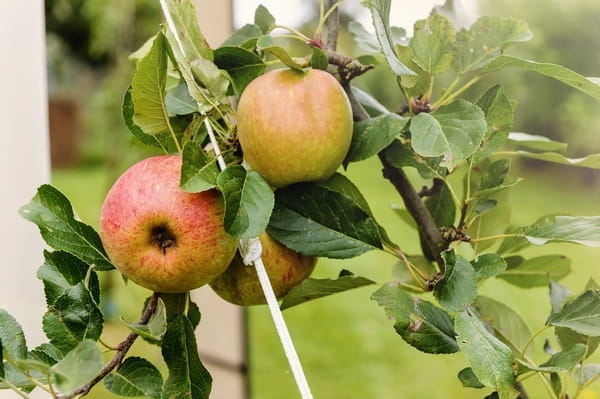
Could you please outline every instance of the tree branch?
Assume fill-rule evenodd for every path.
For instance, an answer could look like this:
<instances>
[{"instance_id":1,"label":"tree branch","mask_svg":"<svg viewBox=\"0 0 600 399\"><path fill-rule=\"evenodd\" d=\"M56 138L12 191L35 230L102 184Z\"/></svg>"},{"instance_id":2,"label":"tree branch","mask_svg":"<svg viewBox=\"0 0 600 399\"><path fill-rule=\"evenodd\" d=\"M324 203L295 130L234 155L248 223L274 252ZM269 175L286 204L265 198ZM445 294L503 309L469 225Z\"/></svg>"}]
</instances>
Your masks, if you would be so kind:
<instances>
[{"instance_id":1,"label":"tree branch","mask_svg":"<svg viewBox=\"0 0 600 399\"><path fill-rule=\"evenodd\" d=\"M381 151L378 155L383 167L383 176L391 182L402 198L408 211L416 222L420 232L427 246L437 263L440 272L444 274L445 266L441 254L447 245L429 211L421 198L402 169L394 167L386 158L387 147ZM364 66L354 59L340 54L329 52L328 54L330 63L339 67L341 84L347 95L351 105L355 122L369 119L370 117L356 98L352 90L350 80L358 74L365 72L374 66ZM349 65L355 65L349 69Z\"/></svg>"},{"instance_id":2,"label":"tree branch","mask_svg":"<svg viewBox=\"0 0 600 399\"><path fill-rule=\"evenodd\" d=\"M339 9L340 8L336 7L329 16L327 20L327 28L328 32L327 37L327 48L331 51L336 51L337 47L337 43L339 28ZM331 9L335 4L337 0L327 0L326 5L327 9Z\"/></svg>"},{"instance_id":3,"label":"tree branch","mask_svg":"<svg viewBox=\"0 0 600 399\"><path fill-rule=\"evenodd\" d=\"M386 157L387 147L378 154L380 160L383 166L383 176L391 182L403 199L407 209L415 221L421 234L428 248L438 264L439 270L443 273L445 269L444 263L440 253L445 249L446 243L426 206L402 169L394 167L390 164Z\"/></svg>"},{"instance_id":4,"label":"tree branch","mask_svg":"<svg viewBox=\"0 0 600 399\"><path fill-rule=\"evenodd\" d=\"M132 332L127 336L125 340L118 345L116 354L114 356L102 369L96 377L88 383L68 395L57 395L57 399L70 399L76 397L83 396L89 393L92 388L101 381L114 369L120 365L129 350L139 335ZM151 317L156 311L159 295L158 293L154 293L151 298L150 298L144 311L138 322L138 324L144 325L148 323Z\"/></svg>"}]
</instances>

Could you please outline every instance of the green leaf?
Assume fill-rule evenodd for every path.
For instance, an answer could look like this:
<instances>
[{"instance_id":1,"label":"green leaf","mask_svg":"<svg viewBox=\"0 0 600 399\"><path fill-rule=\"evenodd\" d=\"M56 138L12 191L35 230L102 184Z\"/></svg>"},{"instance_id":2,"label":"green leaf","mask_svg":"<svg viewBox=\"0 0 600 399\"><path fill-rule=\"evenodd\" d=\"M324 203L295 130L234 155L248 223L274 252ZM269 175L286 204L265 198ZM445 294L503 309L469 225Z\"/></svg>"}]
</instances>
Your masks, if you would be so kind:
<instances>
[{"instance_id":1,"label":"green leaf","mask_svg":"<svg viewBox=\"0 0 600 399\"><path fill-rule=\"evenodd\" d=\"M476 211L482 215L476 219L473 223L470 223L467 233L473 238L486 237L505 233L511 222L511 218L512 206L510 200L510 189L498 191L490 196L484 203L474 203L481 208ZM476 254L481 253L494 244L494 240L486 240L472 244Z\"/></svg>"},{"instance_id":2,"label":"green leaf","mask_svg":"<svg viewBox=\"0 0 600 399\"><path fill-rule=\"evenodd\" d=\"M590 381L592 378L596 378L600 373L600 363L587 363L582 366L582 378L578 383L579 385L583 385Z\"/></svg>"},{"instance_id":3,"label":"green leaf","mask_svg":"<svg viewBox=\"0 0 600 399\"><path fill-rule=\"evenodd\" d=\"M225 47L234 46L245 47L243 44L251 40L256 40L265 33L262 30L258 25L254 24L246 24L238 29L227 39L223 42L221 46L227 46ZM215 58L216 60L216 53Z\"/></svg>"},{"instance_id":4,"label":"green leaf","mask_svg":"<svg viewBox=\"0 0 600 399\"><path fill-rule=\"evenodd\" d=\"M266 229L274 203L273 191L265 180L257 173L251 170L247 171L240 165L235 165L227 168L218 175L217 182L223 193L225 200L225 206L224 227L229 234L236 238L249 238L256 237Z\"/></svg>"},{"instance_id":5,"label":"green leaf","mask_svg":"<svg viewBox=\"0 0 600 399\"><path fill-rule=\"evenodd\" d=\"M217 68L217 67L212 61L213 57L212 50L209 57L203 57L200 53L192 52L187 52L183 53L173 33L168 29L165 30L165 50L171 60L185 81L190 95L197 103L198 109L201 113L208 112L221 104L228 104L227 93L229 81L225 73ZM184 44L184 49L188 46Z\"/></svg>"},{"instance_id":6,"label":"green leaf","mask_svg":"<svg viewBox=\"0 0 600 399\"><path fill-rule=\"evenodd\" d=\"M473 193L473 197L476 198L488 197L501 190L507 189L519 183L523 179L516 179L515 181L508 183L504 183L510 169L510 160L506 159L500 159L489 164L482 175L480 184L477 190Z\"/></svg>"},{"instance_id":7,"label":"green leaf","mask_svg":"<svg viewBox=\"0 0 600 399\"><path fill-rule=\"evenodd\" d=\"M240 95L251 81L265 72L266 65L262 59L253 52L240 47L228 46L224 46L215 50L214 55L214 63L221 69L227 71L231 79L236 95Z\"/></svg>"},{"instance_id":8,"label":"green leaf","mask_svg":"<svg viewBox=\"0 0 600 399\"><path fill-rule=\"evenodd\" d=\"M480 389L486 387L478 379L474 373L472 367L468 367L463 369L458 373L458 377L462 384L466 388L473 388Z\"/></svg>"},{"instance_id":9,"label":"green leaf","mask_svg":"<svg viewBox=\"0 0 600 399\"><path fill-rule=\"evenodd\" d=\"M435 75L443 72L451 67L454 56L454 50L455 30L451 22L445 17L437 13L431 13L429 17L425 20L417 21L414 26L414 34L410 41L410 46L413 52L413 61L428 74Z\"/></svg>"},{"instance_id":10,"label":"green leaf","mask_svg":"<svg viewBox=\"0 0 600 399\"><path fill-rule=\"evenodd\" d=\"M129 329L140 336L145 340L153 344L159 344L166 333L167 327L167 318L165 305L161 298L159 299L154 313L150 319L146 324L131 323L124 321Z\"/></svg>"},{"instance_id":11,"label":"green leaf","mask_svg":"<svg viewBox=\"0 0 600 399\"><path fill-rule=\"evenodd\" d=\"M58 298L68 293L74 288L79 285L83 285L90 293L91 298L96 304L100 302L100 294L99 281L96 273L85 263L76 257L66 252L61 251L49 252L44 250L44 256L45 262L37 271L37 277L43 281L44 285L44 290L48 306L53 306Z\"/></svg>"},{"instance_id":12,"label":"green leaf","mask_svg":"<svg viewBox=\"0 0 600 399\"><path fill-rule=\"evenodd\" d=\"M79 221L75 220L72 207L68 199L57 189L49 185L43 185L38 188L37 193L28 204L22 207L19 212L26 219L36 224L39 228L41 235L49 246L57 250L68 252L89 264L94 265L97 270L109 270L114 268L107 256L97 232L90 226Z\"/></svg>"},{"instance_id":13,"label":"green leaf","mask_svg":"<svg viewBox=\"0 0 600 399\"><path fill-rule=\"evenodd\" d=\"M545 324L556 326L569 328L579 333L590 336L600 336L600 290L588 290L567 304L558 312L551 314Z\"/></svg>"},{"instance_id":14,"label":"green leaf","mask_svg":"<svg viewBox=\"0 0 600 399\"><path fill-rule=\"evenodd\" d=\"M526 158L539 160L563 165L583 167L594 169L600 169L600 154L592 154L579 158L569 158L564 156L564 155L553 152L548 152L536 153L524 151L516 151L512 152L507 152L507 154L514 155Z\"/></svg>"},{"instance_id":15,"label":"green leaf","mask_svg":"<svg viewBox=\"0 0 600 399\"><path fill-rule=\"evenodd\" d=\"M411 296L399 286L393 283L387 283L375 292L372 297L385 311L387 316L395 322L394 327L399 335L410 345L426 353L441 354L453 353L459 350L455 337L456 334L453 327L452 319L446 312L427 301Z\"/></svg>"},{"instance_id":16,"label":"green leaf","mask_svg":"<svg viewBox=\"0 0 600 399\"><path fill-rule=\"evenodd\" d=\"M375 155L385 148L397 137L401 134L407 123L408 119L392 113L387 113L379 116L355 123L353 131L352 141L344 162L346 166L351 162L356 162L367 159Z\"/></svg>"},{"instance_id":17,"label":"green leaf","mask_svg":"<svg viewBox=\"0 0 600 399\"><path fill-rule=\"evenodd\" d=\"M226 103L228 87L229 87L229 81L226 75L210 60L202 58L192 60L191 65L192 73L196 80L202 83L203 87L214 97L214 101L218 103Z\"/></svg>"},{"instance_id":18,"label":"green leaf","mask_svg":"<svg viewBox=\"0 0 600 399\"><path fill-rule=\"evenodd\" d=\"M474 304L483 320L493 329L494 335L512 349L516 353L521 353L527 344L531 334L527 325L524 321L513 309L502 303L492 298L484 296L478 296Z\"/></svg>"},{"instance_id":19,"label":"green leaf","mask_svg":"<svg viewBox=\"0 0 600 399\"><path fill-rule=\"evenodd\" d=\"M529 364L521 362L523 364L529 369L541 372L545 372L570 373L583 358L586 352L586 346L582 344L576 344L565 350L552 355L549 360L538 366L529 365Z\"/></svg>"},{"instance_id":20,"label":"green leaf","mask_svg":"<svg viewBox=\"0 0 600 399\"><path fill-rule=\"evenodd\" d=\"M555 79L564 83L596 99L600 100L600 86L596 82L577 73L563 66L549 63L541 63L512 56L506 55L502 55L489 64L482 72L484 73L491 72L501 69L508 68L517 68L535 72Z\"/></svg>"},{"instance_id":21,"label":"green leaf","mask_svg":"<svg viewBox=\"0 0 600 399\"><path fill-rule=\"evenodd\" d=\"M341 275L336 279L325 278L325 279L308 278L290 290L283 299L280 308L282 310L316 299L353 289L369 285L375 284L375 282L367 278L351 275Z\"/></svg>"},{"instance_id":22,"label":"green leaf","mask_svg":"<svg viewBox=\"0 0 600 399\"><path fill-rule=\"evenodd\" d=\"M50 343L57 347L63 353L67 353L83 341L88 339L96 341L100 338L104 324L104 317L92 295L83 282L79 282L59 297L55 299L53 303L48 305L48 310L42 320L42 326L46 335L50 339Z\"/></svg>"},{"instance_id":23,"label":"green leaf","mask_svg":"<svg viewBox=\"0 0 600 399\"><path fill-rule=\"evenodd\" d=\"M197 328L201 320L201 313L197 304L192 301L189 301L188 306L187 317L191 324L193 329Z\"/></svg>"},{"instance_id":24,"label":"green leaf","mask_svg":"<svg viewBox=\"0 0 600 399\"><path fill-rule=\"evenodd\" d=\"M0 356L0 364L4 358L13 361L27 358L27 347L25 337L22 329L18 322L4 309L0 309Z\"/></svg>"},{"instance_id":25,"label":"green leaf","mask_svg":"<svg viewBox=\"0 0 600 399\"><path fill-rule=\"evenodd\" d=\"M275 194L275 206L267 230L274 238L295 251L311 256L321 256L335 258L348 258L357 256L369 250L382 247L380 230L378 225L370 213L364 209L364 203L346 194L327 187L326 183L301 183L277 190Z\"/></svg>"},{"instance_id":26,"label":"green leaf","mask_svg":"<svg viewBox=\"0 0 600 399\"><path fill-rule=\"evenodd\" d=\"M469 210L468 215L472 217L472 221L473 220L485 214L493 209L497 204L497 200L493 199L483 198L478 198L474 201L469 203Z\"/></svg>"},{"instance_id":27,"label":"green leaf","mask_svg":"<svg viewBox=\"0 0 600 399\"><path fill-rule=\"evenodd\" d=\"M178 115L188 115L197 112L199 112L198 105L194 99L190 95L184 82L180 82L176 87L166 92L165 101L168 117L174 117Z\"/></svg>"},{"instance_id":28,"label":"green leaf","mask_svg":"<svg viewBox=\"0 0 600 399\"><path fill-rule=\"evenodd\" d=\"M414 62L413 48L396 43L395 47L396 53L401 62L405 64L410 69L415 72L415 75L403 75L398 78L400 84L403 88L407 96L417 98L428 95L432 89L433 79L432 75L427 72Z\"/></svg>"},{"instance_id":29,"label":"green leaf","mask_svg":"<svg viewBox=\"0 0 600 399\"><path fill-rule=\"evenodd\" d=\"M142 397L154 399L160 399L162 391L163 381L161 374L155 366L147 360L139 357L127 357L117 370L107 376L104 380L104 384L107 390L116 395L132 397Z\"/></svg>"},{"instance_id":30,"label":"green leaf","mask_svg":"<svg viewBox=\"0 0 600 399\"><path fill-rule=\"evenodd\" d=\"M509 172L510 168L510 160L506 159L500 159L489 164L484 173L481 179L479 190L481 191L493 188L500 186L504 183L505 179Z\"/></svg>"},{"instance_id":31,"label":"green leaf","mask_svg":"<svg viewBox=\"0 0 600 399\"><path fill-rule=\"evenodd\" d=\"M203 58L209 60L213 59L212 51L208 43L204 37L199 26L196 11L191 1L187 0L167 0L167 5L175 26L177 27L179 37L185 53L189 61L196 59Z\"/></svg>"},{"instance_id":32,"label":"green leaf","mask_svg":"<svg viewBox=\"0 0 600 399\"><path fill-rule=\"evenodd\" d=\"M188 192L199 192L208 190L216 187L219 170L215 159L211 158L202 148L198 142L190 140L184 146L182 153L182 163L180 181L181 190Z\"/></svg>"},{"instance_id":33,"label":"green leaf","mask_svg":"<svg viewBox=\"0 0 600 399\"><path fill-rule=\"evenodd\" d=\"M378 53L381 51L381 47L378 42L376 37L366 30L364 26L360 23L356 21L350 21L348 24L348 30L353 40L357 46L364 50L368 53Z\"/></svg>"},{"instance_id":34,"label":"green leaf","mask_svg":"<svg viewBox=\"0 0 600 399\"><path fill-rule=\"evenodd\" d=\"M572 347L574 345L581 344L585 346L586 350L583 358L587 358L593 354L597 349L600 344L600 336L593 337L586 335L578 333L577 332L565 327L555 327L555 335L562 349L565 350Z\"/></svg>"},{"instance_id":35,"label":"green leaf","mask_svg":"<svg viewBox=\"0 0 600 399\"><path fill-rule=\"evenodd\" d=\"M417 154L399 140L394 140L388 147L384 154L388 162L393 166L397 168L410 167L414 167L424 179L429 179L435 177L435 172L437 168L438 159L431 159L433 158L426 159Z\"/></svg>"},{"instance_id":36,"label":"green leaf","mask_svg":"<svg viewBox=\"0 0 600 399\"><path fill-rule=\"evenodd\" d=\"M103 366L102 353L94 341L85 339L65 355L65 357L52 367L52 378L59 391L66 395L70 394L80 387L91 381L99 372Z\"/></svg>"},{"instance_id":37,"label":"green leaf","mask_svg":"<svg viewBox=\"0 0 600 399\"><path fill-rule=\"evenodd\" d=\"M362 4L369 9L372 19L378 41L388 64L393 73L399 76L402 75L414 75L416 74L412 71L401 62L396 55L393 49L394 45L389 24L389 20L391 0L363 0Z\"/></svg>"},{"instance_id":38,"label":"green leaf","mask_svg":"<svg viewBox=\"0 0 600 399\"><path fill-rule=\"evenodd\" d=\"M530 40L532 34L524 21L512 18L492 16L485 16L480 18L471 26L469 30L463 29L459 31L456 37L456 55L454 61L454 68L461 73L480 68L501 55L502 50L512 43Z\"/></svg>"},{"instance_id":39,"label":"green leaf","mask_svg":"<svg viewBox=\"0 0 600 399\"><path fill-rule=\"evenodd\" d=\"M479 107L464 100L458 100L448 105L443 106L432 113L421 113L412 118L410 128L413 150L424 157L433 157L444 156L442 165L451 167L460 161L465 160L478 149L487 129L485 116Z\"/></svg>"},{"instance_id":40,"label":"green leaf","mask_svg":"<svg viewBox=\"0 0 600 399\"><path fill-rule=\"evenodd\" d=\"M454 225L456 213L456 207L452 198L451 192L446 184L442 184L440 190L425 199L425 204L435 222L438 227L449 227Z\"/></svg>"},{"instance_id":41,"label":"green leaf","mask_svg":"<svg viewBox=\"0 0 600 399\"><path fill-rule=\"evenodd\" d=\"M162 354L169 371L169 374L164 386L162 398L175 398L208 399L211 390L212 382L212 378L198 357L198 349L196 343L196 338L190 322L184 315L179 314L169 320L167 331L163 340L162 349Z\"/></svg>"},{"instance_id":42,"label":"green leaf","mask_svg":"<svg viewBox=\"0 0 600 399\"><path fill-rule=\"evenodd\" d=\"M260 4L255 11L254 23L261 28L262 33L267 34L271 29L275 25L276 21L272 14L268 10L267 8Z\"/></svg>"},{"instance_id":43,"label":"green leaf","mask_svg":"<svg viewBox=\"0 0 600 399\"><path fill-rule=\"evenodd\" d=\"M497 276L514 285L524 288L528 288L542 286L547 286L552 280L557 281L569 274L571 270L571 260L563 255L546 255L523 260L519 257L515 257L507 258L508 266L506 270Z\"/></svg>"},{"instance_id":44,"label":"green leaf","mask_svg":"<svg viewBox=\"0 0 600 399\"><path fill-rule=\"evenodd\" d=\"M496 388L500 393L500 398L508 398L508 393L512 391L515 381L512 368L513 356L511 349L489 332L485 324L472 309L460 311L455 321L455 326L458 345L467 359L479 381L486 386Z\"/></svg>"},{"instance_id":45,"label":"green leaf","mask_svg":"<svg viewBox=\"0 0 600 399\"><path fill-rule=\"evenodd\" d=\"M568 298L572 296L572 292L564 286L552 280L549 285L549 294L552 307L552 313L558 312L562 307Z\"/></svg>"},{"instance_id":46,"label":"green leaf","mask_svg":"<svg viewBox=\"0 0 600 399\"><path fill-rule=\"evenodd\" d=\"M374 117L378 116L382 114L387 114L391 112L374 97L369 93L357 87L352 87L352 91L359 102L364 108L370 116Z\"/></svg>"},{"instance_id":47,"label":"green leaf","mask_svg":"<svg viewBox=\"0 0 600 399\"><path fill-rule=\"evenodd\" d=\"M508 136L508 142L512 144L536 150L545 151L563 151L567 149L567 144L560 142L555 141L548 138L544 136L537 135L533 135L521 132L510 132Z\"/></svg>"},{"instance_id":48,"label":"green leaf","mask_svg":"<svg viewBox=\"0 0 600 399\"><path fill-rule=\"evenodd\" d=\"M135 113L133 117L133 122L145 133L149 135L153 135L165 132L171 130L165 99L165 89L167 70L167 54L166 41L165 36L159 33L154 40L151 50L142 58L138 61L135 73L132 81L131 96Z\"/></svg>"},{"instance_id":49,"label":"green leaf","mask_svg":"<svg viewBox=\"0 0 600 399\"><path fill-rule=\"evenodd\" d=\"M54 365L64 357L63 353L55 346L49 343L42 343L30 352L32 358L47 363L45 364Z\"/></svg>"},{"instance_id":50,"label":"green leaf","mask_svg":"<svg viewBox=\"0 0 600 399\"><path fill-rule=\"evenodd\" d=\"M316 46L312 48L311 62L311 67L314 69L327 70L329 64L329 60L327 54L320 48Z\"/></svg>"},{"instance_id":51,"label":"green leaf","mask_svg":"<svg viewBox=\"0 0 600 399\"><path fill-rule=\"evenodd\" d=\"M476 258L471 262L474 269L476 278L487 278L496 276L501 273L507 268L507 264L505 260L500 256L494 253L489 253L481 255Z\"/></svg>"},{"instance_id":52,"label":"green leaf","mask_svg":"<svg viewBox=\"0 0 600 399\"><path fill-rule=\"evenodd\" d=\"M496 85L487 90L477 101L476 105L480 107L484 113L487 125L487 129L481 146L475 154L474 159L476 163L488 158L490 154L497 150L506 142L513 125L514 113L513 105L503 89L500 85Z\"/></svg>"},{"instance_id":53,"label":"green leaf","mask_svg":"<svg viewBox=\"0 0 600 399\"><path fill-rule=\"evenodd\" d=\"M434 287L434 294L440 304L446 311L457 312L464 309L468 305L472 304L477 295L477 288L475 278L475 273L472 265L465 259L460 256L456 256L453 251L446 251L442 253L446 269L444 276Z\"/></svg>"},{"instance_id":54,"label":"green leaf","mask_svg":"<svg viewBox=\"0 0 600 399\"><path fill-rule=\"evenodd\" d=\"M142 143L142 144L161 149L164 153L176 152L176 147L170 132L165 132L153 135L146 134L139 126L137 126L133 120L135 113L133 102L131 96L131 86L125 95L122 107L122 114L125 124L134 137Z\"/></svg>"},{"instance_id":55,"label":"green leaf","mask_svg":"<svg viewBox=\"0 0 600 399\"><path fill-rule=\"evenodd\" d=\"M273 41L271 37L267 35L263 35L258 39L256 47L258 51L262 51L271 54L277 58L286 65L291 68L298 71L303 71L302 66L292 59L292 58L284 48L279 46L274 45Z\"/></svg>"},{"instance_id":56,"label":"green leaf","mask_svg":"<svg viewBox=\"0 0 600 399\"><path fill-rule=\"evenodd\" d=\"M600 247L600 216L579 216L575 217L565 216L556 216L552 217L548 217L533 225L522 229L519 233L523 235L531 244L538 245L543 245L549 242L562 241L576 243L592 247Z\"/></svg>"}]
</instances>

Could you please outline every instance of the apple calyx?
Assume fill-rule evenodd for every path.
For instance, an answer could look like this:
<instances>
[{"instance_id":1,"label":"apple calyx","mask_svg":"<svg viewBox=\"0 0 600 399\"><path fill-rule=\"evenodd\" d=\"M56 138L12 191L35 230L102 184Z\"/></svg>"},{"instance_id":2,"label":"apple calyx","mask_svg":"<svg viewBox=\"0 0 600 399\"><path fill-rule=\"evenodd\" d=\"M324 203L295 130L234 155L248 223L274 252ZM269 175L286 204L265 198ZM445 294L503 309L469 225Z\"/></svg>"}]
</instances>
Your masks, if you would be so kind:
<instances>
[{"instance_id":1,"label":"apple calyx","mask_svg":"<svg viewBox=\"0 0 600 399\"><path fill-rule=\"evenodd\" d=\"M162 251L163 255L166 255L168 249L172 247L176 246L176 238L173 232L166 223L165 225L157 225L151 229L150 238L151 244L156 246Z\"/></svg>"}]
</instances>

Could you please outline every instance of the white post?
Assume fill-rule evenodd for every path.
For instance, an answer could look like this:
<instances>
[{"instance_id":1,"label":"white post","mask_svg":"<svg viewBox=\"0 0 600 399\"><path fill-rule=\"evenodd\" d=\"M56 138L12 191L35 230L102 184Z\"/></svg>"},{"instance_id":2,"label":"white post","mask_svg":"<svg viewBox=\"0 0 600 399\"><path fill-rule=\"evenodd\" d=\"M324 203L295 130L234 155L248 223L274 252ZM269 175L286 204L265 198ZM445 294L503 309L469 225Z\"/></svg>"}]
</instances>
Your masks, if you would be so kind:
<instances>
[{"instance_id":1,"label":"white post","mask_svg":"<svg viewBox=\"0 0 600 399\"><path fill-rule=\"evenodd\" d=\"M245 317L243 308L226 302L217 296L210 287L206 286L192 292L192 298L199 306L202 313L202 321L196 331L201 359L213 377L213 387L210 398L247 399L247 388L245 334L246 334ZM204 36L213 48L217 47L233 32L232 0L215 1L191 0L196 9L198 20Z\"/></svg>"},{"instance_id":2,"label":"white post","mask_svg":"<svg viewBox=\"0 0 600 399\"><path fill-rule=\"evenodd\" d=\"M43 262L42 252L44 245L36 226L20 217L17 210L30 200L39 185L49 182L50 176L49 141L48 137L44 7L43 0L24 1L1 1L0 6L0 51L3 55L0 65L0 85L2 92L0 99L0 135L2 146L0 152L0 183L1 187L0 216L2 223L0 230L1 281L0 286L0 307L12 314L23 327L30 348L45 341L41 326L41 320L45 307L42 284L35 276L36 270ZM0 391L0 397L5 398L15 397L12 391Z\"/></svg>"}]
</instances>

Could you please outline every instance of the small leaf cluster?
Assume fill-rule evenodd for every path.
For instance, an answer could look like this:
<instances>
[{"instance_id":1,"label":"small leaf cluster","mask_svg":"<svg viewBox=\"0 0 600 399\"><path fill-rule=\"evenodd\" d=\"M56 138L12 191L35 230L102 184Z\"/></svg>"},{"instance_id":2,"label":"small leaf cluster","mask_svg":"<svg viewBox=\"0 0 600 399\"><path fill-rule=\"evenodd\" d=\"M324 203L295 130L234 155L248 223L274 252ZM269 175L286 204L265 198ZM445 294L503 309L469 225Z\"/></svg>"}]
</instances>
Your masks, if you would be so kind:
<instances>
[{"instance_id":1,"label":"small leaf cluster","mask_svg":"<svg viewBox=\"0 0 600 399\"><path fill-rule=\"evenodd\" d=\"M600 100L600 86L566 67L527 60L504 54L509 46L532 37L524 21L511 18L483 17L466 27L448 5L435 8L428 18L415 22L413 36L389 24L390 0L363 0L372 17L375 35L353 20L347 29L364 54L355 60L337 53L321 40L322 27L339 2L325 12L322 1L318 28L312 38L287 27L289 35L306 43L306 52L297 58L280 44L275 18L261 5L256 11L254 22L239 29L217 49L208 47L189 1L166 1L177 35L166 25L130 57L137 65L123 103L122 114L134 142L152 152L182 154L181 189L191 192L219 189L225 201L224 229L237 239L253 238L265 231L288 248L305 255L347 260L373 250L389 253L393 280L380 282L344 270L334 278L304 280L281 301L282 310L354 288L379 285L371 297L390 319L402 340L419 351L435 355L462 352L469 366L457 374L467 388L488 388L490 398L526 397L527 378L539 375L551 398L565 398L574 380L575 397L600 376L600 366L586 361L600 344L600 290L593 281L576 295L557 282L574 268L566 254L527 256L526 248L558 242L600 247L600 216L541 215L534 224L515 228L510 218L509 192L523 180L511 173L511 158L519 157L600 170L600 153L572 160L565 155L566 145L541 136L511 132L516 103L500 85L482 89L477 85L482 77L504 68L519 68L551 77ZM39 387L60 398L86 394L100 379L111 393L124 396L208 398L212 379L199 359L193 332L201 313L185 294L151 296L139 321L126 323L131 331L108 364L103 364L99 345L105 320L99 306L100 286L97 273L114 269L94 229L76 220L69 201L53 187L45 185L20 213L38 226L50 249L37 275L43 281L48 308L42 322L49 342L30 350L15 318L0 310L1 387L26 392ZM326 181L300 183L273 191L260 175L246 167L236 135L235 103L250 82L265 73L271 63L301 71L309 67L327 70L339 79L351 102L355 120L351 146L340 170ZM346 175L345 169L360 167L361 161L377 157L383 166L382 185L388 179L407 206L397 210L399 220L409 221L421 243L421 252L406 254L375 216L359 187ZM534 334L527 322L500 299L479 294L482 286L492 278L523 288L548 287L552 312ZM404 104L393 112L381 104L376 95L354 88L352 78L373 68L389 68ZM159 346L169 372L167 378L146 359L125 356L137 336ZM418 193L407 171L429 184ZM537 360L531 348L544 345L546 358ZM553 328L553 340L541 344L540 333Z\"/></svg>"}]
</instances>

